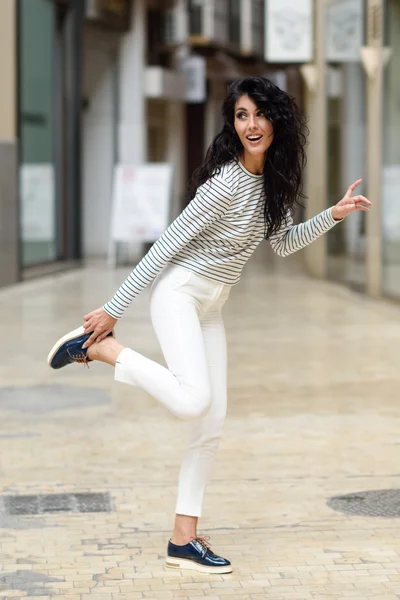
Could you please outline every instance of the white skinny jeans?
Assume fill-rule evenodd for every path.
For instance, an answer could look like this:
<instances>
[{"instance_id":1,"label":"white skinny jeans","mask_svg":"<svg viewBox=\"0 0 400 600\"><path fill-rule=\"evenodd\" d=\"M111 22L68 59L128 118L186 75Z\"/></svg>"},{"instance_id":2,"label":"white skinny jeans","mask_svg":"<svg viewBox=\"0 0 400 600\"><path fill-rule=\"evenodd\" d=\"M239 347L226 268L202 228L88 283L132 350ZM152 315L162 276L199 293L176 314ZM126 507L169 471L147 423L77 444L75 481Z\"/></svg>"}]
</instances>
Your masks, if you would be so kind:
<instances>
[{"instance_id":1,"label":"white skinny jeans","mask_svg":"<svg viewBox=\"0 0 400 600\"><path fill-rule=\"evenodd\" d=\"M153 283L151 294L151 319L165 359L168 369L128 348L124 349L117 358L114 380L142 388L179 418L194 421L188 447L184 456L180 472L176 513L193 516L201 516L201 507L205 489L224 424L227 405L227 357L225 332L221 310L228 297L231 287L204 278L175 265L168 265Z\"/></svg>"}]
</instances>

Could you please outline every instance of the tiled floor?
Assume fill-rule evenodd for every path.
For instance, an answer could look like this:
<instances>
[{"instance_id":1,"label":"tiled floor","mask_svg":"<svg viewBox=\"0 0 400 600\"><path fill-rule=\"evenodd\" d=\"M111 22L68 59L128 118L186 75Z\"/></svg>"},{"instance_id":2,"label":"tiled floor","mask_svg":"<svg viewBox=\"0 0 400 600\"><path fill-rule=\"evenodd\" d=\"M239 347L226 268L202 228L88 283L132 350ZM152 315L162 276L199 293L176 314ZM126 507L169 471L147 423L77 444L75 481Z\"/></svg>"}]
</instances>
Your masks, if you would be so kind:
<instances>
[{"instance_id":1,"label":"tiled floor","mask_svg":"<svg viewBox=\"0 0 400 600\"><path fill-rule=\"evenodd\" d=\"M336 286L305 279L290 260L277 268L256 259L247 269L243 282L234 290L225 311L230 351L230 406L225 432L206 497L200 533L210 536L213 547L234 562L234 573L225 577L166 571L164 567L164 554L172 523L179 463L186 437L186 425L171 417L146 394L114 383L110 367L94 363L89 370L76 366L52 373L45 363L47 352L58 336L80 324L80 317L109 298L128 270L108 271L93 267L0 291L1 339L0 352L0 495L75 492L110 492L113 504L112 512L8 517L0 512L0 598L32 597L77 600L184 598L298 600L396 600L400 598L400 519L352 516L333 511L326 502L334 495L400 487L400 307L375 302ZM162 359L149 323L146 292L130 308L117 330L122 342L155 359Z\"/></svg>"}]
</instances>

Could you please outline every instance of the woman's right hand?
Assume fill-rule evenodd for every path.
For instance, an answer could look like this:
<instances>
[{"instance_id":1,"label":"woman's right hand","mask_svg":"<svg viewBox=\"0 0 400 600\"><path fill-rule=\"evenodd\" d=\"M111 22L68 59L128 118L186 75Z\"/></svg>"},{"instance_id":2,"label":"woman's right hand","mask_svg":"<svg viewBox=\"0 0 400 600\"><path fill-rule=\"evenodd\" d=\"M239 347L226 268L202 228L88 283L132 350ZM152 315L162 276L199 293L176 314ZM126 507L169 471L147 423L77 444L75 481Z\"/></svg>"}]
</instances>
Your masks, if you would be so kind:
<instances>
[{"instance_id":1,"label":"woman's right hand","mask_svg":"<svg viewBox=\"0 0 400 600\"><path fill-rule=\"evenodd\" d=\"M369 211L372 204L367 198L361 195L353 196L353 192L361 183L363 179L359 179L352 184L348 189L345 195L331 210L332 217L337 221L339 221L343 219L351 213L357 211Z\"/></svg>"},{"instance_id":2,"label":"woman's right hand","mask_svg":"<svg viewBox=\"0 0 400 600\"><path fill-rule=\"evenodd\" d=\"M92 334L81 348L87 348L95 342L99 342L107 337L114 328L117 320L105 312L103 308L99 308L92 312L91 312L84 316L84 328L87 333L92 333Z\"/></svg>"}]
</instances>

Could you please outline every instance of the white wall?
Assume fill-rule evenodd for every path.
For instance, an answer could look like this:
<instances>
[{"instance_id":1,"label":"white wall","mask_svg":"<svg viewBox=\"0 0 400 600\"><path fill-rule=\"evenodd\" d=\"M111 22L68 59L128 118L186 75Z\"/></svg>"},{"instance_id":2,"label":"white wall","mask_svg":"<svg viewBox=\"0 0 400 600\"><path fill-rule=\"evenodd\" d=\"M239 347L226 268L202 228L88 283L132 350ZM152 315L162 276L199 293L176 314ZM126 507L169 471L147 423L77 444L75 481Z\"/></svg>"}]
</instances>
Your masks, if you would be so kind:
<instances>
[{"instance_id":1,"label":"white wall","mask_svg":"<svg viewBox=\"0 0 400 600\"><path fill-rule=\"evenodd\" d=\"M115 83L117 65L116 60L119 36L92 28L86 28L84 38L84 55L83 78L84 97L89 103L83 114L83 252L85 257L106 256L109 240L112 176L114 163L116 98Z\"/></svg>"}]
</instances>

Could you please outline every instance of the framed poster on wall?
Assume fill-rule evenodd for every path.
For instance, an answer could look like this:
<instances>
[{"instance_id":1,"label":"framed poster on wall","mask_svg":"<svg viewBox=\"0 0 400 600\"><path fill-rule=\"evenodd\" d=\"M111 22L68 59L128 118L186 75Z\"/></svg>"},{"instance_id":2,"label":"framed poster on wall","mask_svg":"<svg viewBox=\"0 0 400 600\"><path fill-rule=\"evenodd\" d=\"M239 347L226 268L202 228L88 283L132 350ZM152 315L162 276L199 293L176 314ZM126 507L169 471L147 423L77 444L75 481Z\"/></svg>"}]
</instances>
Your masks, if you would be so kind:
<instances>
[{"instance_id":1,"label":"framed poster on wall","mask_svg":"<svg viewBox=\"0 0 400 600\"><path fill-rule=\"evenodd\" d=\"M360 61L360 49L364 42L364 0L329 0L326 7L326 58L328 62L353 62Z\"/></svg>"},{"instance_id":2,"label":"framed poster on wall","mask_svg":"<svg viewBox=\"0 0 400 600\"><path fill-rule=\"evenodd\" d=\"M313 57L313 0L266 0L265 9L265 58L268 63L304 63L312 61Z\"/></svg>"}]
</instances>

